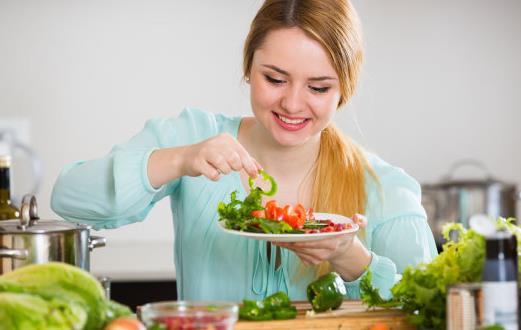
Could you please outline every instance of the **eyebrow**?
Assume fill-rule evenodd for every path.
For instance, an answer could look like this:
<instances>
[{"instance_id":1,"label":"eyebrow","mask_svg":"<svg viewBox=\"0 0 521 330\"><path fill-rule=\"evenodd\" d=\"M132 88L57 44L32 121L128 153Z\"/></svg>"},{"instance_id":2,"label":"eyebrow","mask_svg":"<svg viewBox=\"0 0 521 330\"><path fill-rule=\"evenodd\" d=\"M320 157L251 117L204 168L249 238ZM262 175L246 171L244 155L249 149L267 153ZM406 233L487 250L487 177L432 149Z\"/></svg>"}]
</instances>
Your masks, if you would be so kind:
<instances>
[{"instance_id":1,"label":"eyebrow","mask_svg":"<svg viewBox=\"0 0 521 330\"><path fill-rule=\"evenodd\" d=\"M289 73L286 71L276 66L267 64L262 64L262 66L273 70L277 72L286 76L289 76ZM314 81L335 80L336 80L336 78L328 76L319 76L317 77L312 77L307 80Z\"/></svg>"}]
</instances>

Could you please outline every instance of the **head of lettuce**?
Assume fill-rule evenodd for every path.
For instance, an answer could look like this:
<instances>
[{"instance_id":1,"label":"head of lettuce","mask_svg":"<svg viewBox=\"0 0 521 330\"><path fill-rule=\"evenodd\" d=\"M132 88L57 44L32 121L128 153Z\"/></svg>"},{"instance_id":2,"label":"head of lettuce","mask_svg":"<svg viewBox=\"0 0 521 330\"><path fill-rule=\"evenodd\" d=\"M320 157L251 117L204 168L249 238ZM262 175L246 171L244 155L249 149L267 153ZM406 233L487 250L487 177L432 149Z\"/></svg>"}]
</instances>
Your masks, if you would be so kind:
<instances>
[{"instance_id":1,"label":"head of lettuce","mask_svg":"<svg viewBox=\"0 0 521 330\"><path fill-rule=\"evenodd\" d=\"M63 263L51 262L51 263L31 265L17 269L0 276L0 324L8 329L38 330L42 329L51 330L71 329L86 330L95 330L102 329L106 323L117 317L131 314L130 309L113 301L106 299L100 283L90 274L79 268Z\"/></svg>"}]
</instances>

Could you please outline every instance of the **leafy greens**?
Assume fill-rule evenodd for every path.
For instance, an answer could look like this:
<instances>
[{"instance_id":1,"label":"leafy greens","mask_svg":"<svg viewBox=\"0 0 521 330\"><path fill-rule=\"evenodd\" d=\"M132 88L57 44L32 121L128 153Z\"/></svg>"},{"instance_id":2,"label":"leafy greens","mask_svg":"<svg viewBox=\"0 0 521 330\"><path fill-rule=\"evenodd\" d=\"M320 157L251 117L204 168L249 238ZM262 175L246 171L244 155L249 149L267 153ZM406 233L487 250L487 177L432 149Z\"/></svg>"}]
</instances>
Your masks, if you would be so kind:
<instances>
[{"instance_id":1,"label":"leafy greens","mask_svg":"<svg viewBox=\"0 0 521 330\"><path fill-rule=\"evenodd\" d=\"M218 206L219 221L224 221L226 228L236 230L254 232L278 234L292 232L293 228L285 222L253 217L251 212L255 211L264 210L262 203L262 196L274 196L278 188L274 178L264 171L262 169L259 173L263 179L270 182L271 186L269 191L264 191L261 187L256 187L253 178L249 177L250 192L243 201L237 199L237 191L231 192L231 199L229 203L220 202Z\"/></svg>"},{"instance_id":2,"label":"leafy greens","mask_svg":"<svg viewBox=\"0 0 521 330\"><path fill-rule=\"evenodd\" d=\"M481 274L485 256L485 239L472 229L466 229L460 224L451 223L444 226L443 235L449 241L443 245L443 251L428 264L421 264L415 267L409 267L405 269L402 279L392 287L391 292L393 296L387 300L381 297L377 288L372 287L370 271L361 279L360 288L362 301L369 307L399 307L408 315L409 321L413 324L423 328L444 329L446 325L446 295L448 286L458 283L477 282L481 281ZM515 225L515 218L498 218L496 222L497 228L507 230L513 233L519 242L521 238L521 228ZM458 234L458 241L449 240L449 233L454 231ZM518 243L518 252L521 251Z\"/></svg>"}]
</instances>

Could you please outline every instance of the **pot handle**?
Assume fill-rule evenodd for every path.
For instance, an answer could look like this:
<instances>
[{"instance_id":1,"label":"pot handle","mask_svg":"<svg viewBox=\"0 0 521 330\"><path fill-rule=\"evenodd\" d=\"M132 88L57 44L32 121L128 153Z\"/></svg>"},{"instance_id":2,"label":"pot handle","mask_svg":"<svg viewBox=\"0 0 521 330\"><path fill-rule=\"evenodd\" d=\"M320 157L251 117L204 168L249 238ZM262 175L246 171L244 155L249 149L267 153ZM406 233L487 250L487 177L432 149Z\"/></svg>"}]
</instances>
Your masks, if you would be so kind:
<instances>
[{"instance_id":1,"label":"pot handle","mask_svg":"<svg viewBox=\"0 0 521 330\"><path fill-rule=\"evenodd\" d=\"M466 166L477 168L482 171L482 173L485 179L490 180L492 177L489 170L485 165L484 163L478 160L470 158L465 158L467 159L462 159L457 161L453 163L449 169L448 173L442 178L447 181L451 181L454 177L454 173L459 169Z\"/></svg>"},{"instance_id":2,"label":"pot handle","mask_svg":"<svg viewBox=\"0 0 521 330\"><path fill-rule=\"evenodd\" d=\"M23 230L31 226L36 223L39 219L37 209L37 204L35 196L31 194L27 194L23 197L20 212L20 224L18 227Z\"/></svg>"},{"instance_id":3,"label":"pot handle","mask_svg":"<svg viewBox=\"0 0 521 330\"><path fill-rule=\"evenodd\" d=\"M97 236L90 236L89 239L89 250L91 251L95 248L102 247L106 245L106 239L105 237Z\"/></svg>"},{"instance_id":4,"label":"pot handle","mask_svg":"<svg viewBox=\"0 0 521 330\"><path fill-rule=\"evenodd\" d=\"M18 250L16 249L0 248L0 257L5 257L15 259L27 259L28 255L28 251L26 249Z\"/></svg>"}]
</instances>

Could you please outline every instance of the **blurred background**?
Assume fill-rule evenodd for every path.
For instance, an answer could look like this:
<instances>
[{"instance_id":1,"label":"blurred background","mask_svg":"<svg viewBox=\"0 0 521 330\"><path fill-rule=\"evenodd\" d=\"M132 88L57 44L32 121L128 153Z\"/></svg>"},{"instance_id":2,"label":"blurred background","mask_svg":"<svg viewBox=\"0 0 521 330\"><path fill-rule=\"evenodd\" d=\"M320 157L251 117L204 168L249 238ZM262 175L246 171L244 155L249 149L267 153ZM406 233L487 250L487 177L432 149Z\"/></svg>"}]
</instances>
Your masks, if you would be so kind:
<instances>
[{"instance_id":1,"label":"blurred background","mask_svg":"<svg viewBox=\"0 0 521 330\"><path fill-rule=\"evenodd\" d=\"M55 179L64 165L75 160L100 157L109 151L113 145L127 140L141 129L147 119L154 117L175 117L186 105L232 115L250 115L248 86L241 81L242 48L251 20L261 4L260 0L184 1L160 0L38 1L0 0L0 132L10 131L11 139L34 151L41 160L41 181L31 172L35 162L21 150L15 152L13 168L13 192L17 201L37 183L41 183L36 193L41 218L57 218L50 208L50 196ZM452 165L461 160L473 160L454 170L451 178L485 182L489 176L515 188L521 184L521 3L517 0L442 0L438 1L396 0L352 0L361 17L366 47L366 58L357 94L334 119L345 133L392 164L401 167L427 187L445 182ZM116 281L173 281L175 277L173 262L173 231L168 201L164 199L150 214L146 221L114 230L95 233L107 237L107 246L92 253L92 271L98 275L108 275Z\"/></svg>"}]
</instances>

